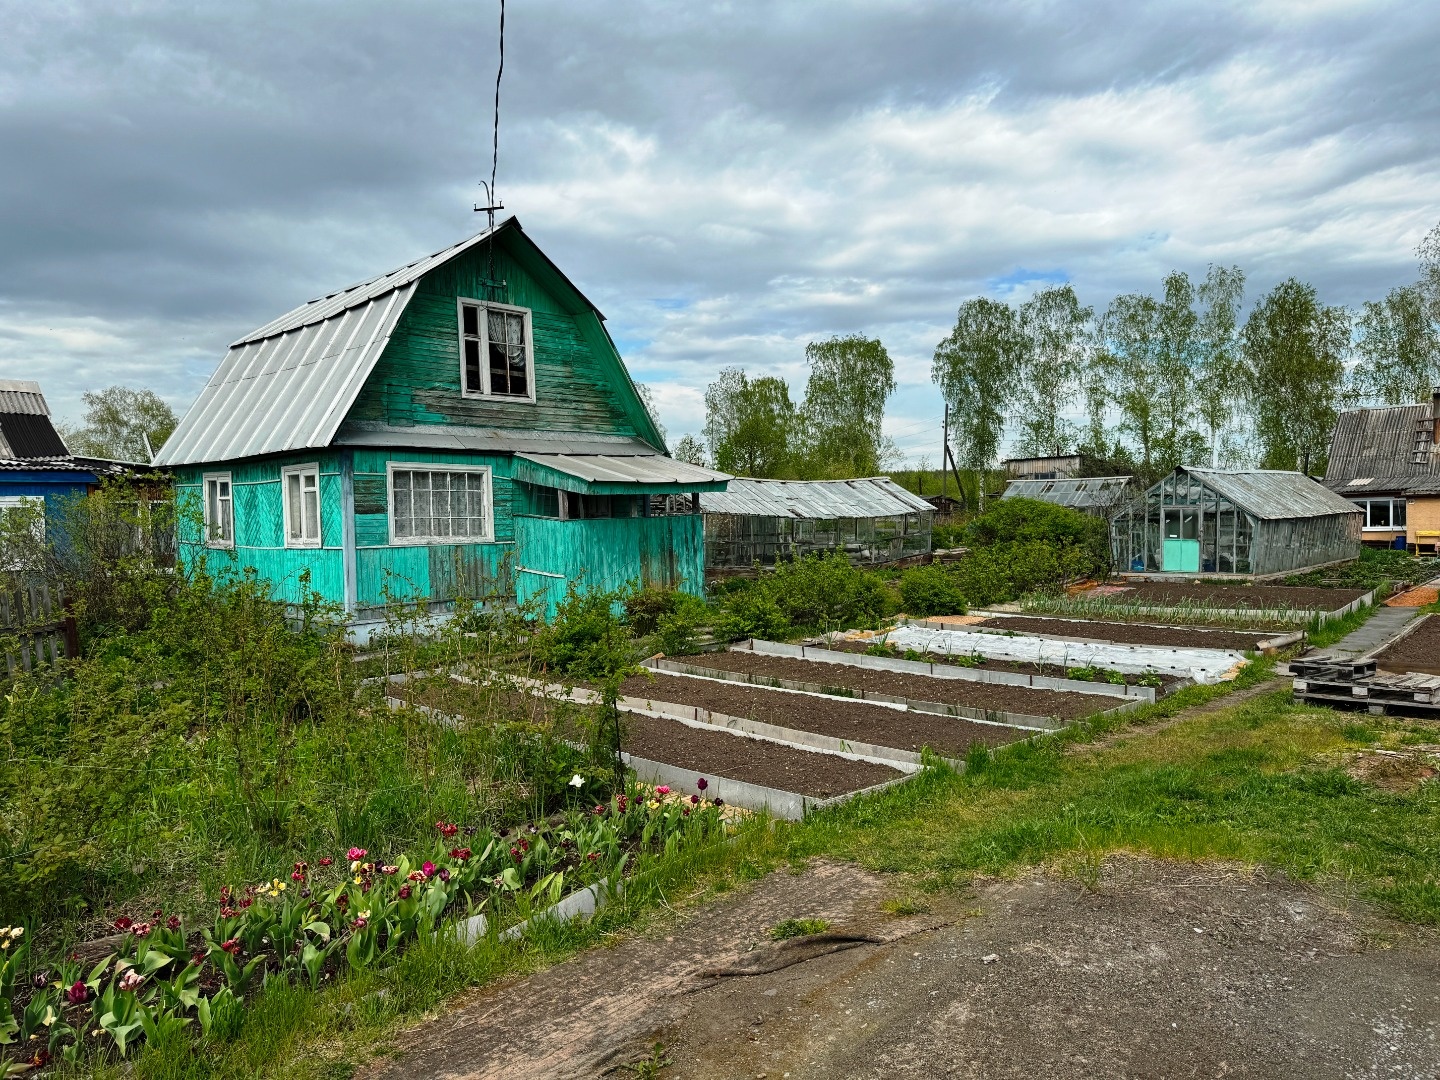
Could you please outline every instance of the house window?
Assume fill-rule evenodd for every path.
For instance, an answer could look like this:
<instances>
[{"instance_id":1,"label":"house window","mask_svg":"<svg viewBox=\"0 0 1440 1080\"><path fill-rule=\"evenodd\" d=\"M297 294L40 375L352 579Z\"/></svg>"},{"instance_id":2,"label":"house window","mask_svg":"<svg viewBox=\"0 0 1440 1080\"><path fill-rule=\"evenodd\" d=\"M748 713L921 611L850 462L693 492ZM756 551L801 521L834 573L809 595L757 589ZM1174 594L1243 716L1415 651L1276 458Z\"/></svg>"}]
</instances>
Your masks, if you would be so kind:
<instances>
[{"instance_id":1,"label":"house window","mask_svg":"<svg viewBox=\"0 0 1440 1080\"><path fill-rule=\"evenodd\" d=\"M29 524L37 541L43 542L45 534L45 503L43 498L36 496L0 496L0 522L13 516L19 518L29 518Z\"/></svg>"},{"instance_id":2,"label":"house window","mask_svg":"<svg viewBox=\"0 0 1440 1080\"><path fill-rule=\"evenodd\" d=\"M230 473L218 474L205 474L203 478L204 488L204 519L207 545L218 547L234 547L234 529L232 483Z\"/></svg>"},{"instance_id":3,"label":"house window","mask_svg":"<svg viewBox=\"0 0 1440 1080\"><path fill-rule=\"evenodd\" d=\"M426 466L393 463L389 466L390 482L390 542L397 544L432 544L488 542L493 540L491 471L488 467Z\"/></svg>"},{"instance_id":4,"label":"house window","mask_svg":"<svg viewBox=\"0 0 1440 1080\"><path fill-rule=\"evenodd\" d=\"M515 398L533 401L533 354L531 334L531 312L527 309L460 299L461 373L462 392L467 396Z\"/></svg>"},{"instance_id":5,"label":"house window","mask_svg":"<svg viewBox=\"0 0 1440 1080\"><path fill-rule=\"evenodd\" d=\"M317 464L282 468L283 512L286 547L318 547L322 545L320 518L319 476Z\"/></svg>"},{"instance_id":6,"label":"house window","mask_svg":"<svg viewBox=\"0 0 1440 1080\"><path fill-rule=\"evenodd\" d=\"M1364 529L1374 531L1402 531L1407 527L1407 507L1404 499L1376 498L1350 500L1365 512Z\"/></svg>"}]
</instances>

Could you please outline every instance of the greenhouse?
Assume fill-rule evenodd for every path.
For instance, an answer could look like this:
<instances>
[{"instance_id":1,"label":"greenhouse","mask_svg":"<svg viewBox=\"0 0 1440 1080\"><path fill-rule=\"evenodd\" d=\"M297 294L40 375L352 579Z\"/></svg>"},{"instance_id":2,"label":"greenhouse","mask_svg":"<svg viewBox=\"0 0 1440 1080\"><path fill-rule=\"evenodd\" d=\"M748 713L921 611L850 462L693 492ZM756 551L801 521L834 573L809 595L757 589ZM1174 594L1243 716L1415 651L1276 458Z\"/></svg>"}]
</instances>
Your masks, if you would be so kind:
<instances>
[{"instance_id":1,"label":"greenhouse","mask_svg":"<svg viewBox=\"0 0 1440 1080\"><path fill-rule=\"evenodd\" d=\"M885 476L835 481L788 481L733 478L725 491L704 492L699 496L703 522L706 571L772 564L813 552L843 550L855 564L876 565L930 553L934 507Z\"/></svg>"},{"instance_id":2,"label":"greenhouse","mask_svg":"<svg viewBox=\"0 0 1440 1080\"><path fill-rule=\"evenodd\" d=\"M1117 571L1137 573L1226 574L1261 576L1295 571L1357 557L1360 547L1362 513L1352 504L1301 473L1263 470L1235 471L1179 467L1112 519L1112 547Z\"/></svg>"}]
</instances>

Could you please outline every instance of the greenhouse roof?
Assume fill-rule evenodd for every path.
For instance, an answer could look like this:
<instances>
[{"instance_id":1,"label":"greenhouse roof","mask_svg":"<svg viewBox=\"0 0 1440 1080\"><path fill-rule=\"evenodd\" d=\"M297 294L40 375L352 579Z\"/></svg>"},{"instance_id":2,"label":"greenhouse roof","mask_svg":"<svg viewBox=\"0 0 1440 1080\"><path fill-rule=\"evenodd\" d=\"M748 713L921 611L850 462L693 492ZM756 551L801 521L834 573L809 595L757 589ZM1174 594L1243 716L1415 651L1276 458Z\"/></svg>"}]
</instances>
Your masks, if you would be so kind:
<instances>
[{"instance_id":1,"label":"greenhouse roof","mask_svg":"<svg viewBox=\"0 0 1440 1080\"><path fill-rule=\"evenodd\" d=\"M1238 507L1261 519L1274 520L1324 516L1360 512L1355 505L1304 474L1291 471L1261 470L1221 470L1187 467L1179 467L1176 472L1190 475Z\"/></svg>"},{"instance_id":2,"label":"greenhouse roof","mask_svg":"<svg viewBox=\"0 0 1440 1080\"><path fill-rule=\"evenodd\" d=\"M1078 509L1101 509L1113 506L1124 498L1131 477L1127 476L1097 477L1047 480L1035 479L1019 479L1010 481L1001 498L1023 497L1049 502Z\"/></svg>"},{"instance_id":3,"label":"greenhouse roof","mask_svg":"<svg viewBox=\"0 0 1440 1080\"><path fill-rule=\"evenodd\" d=\"M932 506L885 476L833 481L789 481L737 478L731 479L726 490L700 493L702 513L822 520L861 517L885 517L916 513L934 513Z\"/></svg>"}]
</instances>

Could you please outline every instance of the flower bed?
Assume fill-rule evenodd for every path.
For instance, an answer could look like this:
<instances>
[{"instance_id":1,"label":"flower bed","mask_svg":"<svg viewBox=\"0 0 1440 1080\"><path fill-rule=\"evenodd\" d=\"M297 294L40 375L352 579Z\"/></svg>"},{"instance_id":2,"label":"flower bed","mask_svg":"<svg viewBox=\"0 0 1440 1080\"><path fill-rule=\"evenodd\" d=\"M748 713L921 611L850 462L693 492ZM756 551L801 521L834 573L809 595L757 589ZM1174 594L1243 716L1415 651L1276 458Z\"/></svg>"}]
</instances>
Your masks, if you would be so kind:
<instances>
[{"instance_id":1,"label":"flower bed","mask_svg":"<svg viewBox=\"0 0 1440 1080\"><path fill-rule=\"evenodd\" d=\"M113 925L124 936L118 949L92 966L82 968L77 953L48 967L32 960L24 927L0 929L0 1077L43 1066L58 1057L72 1062L89 1055L128 1055L139 1042L157 1040L189 1027L202 1037L238 1028L245 998L271 977L288 979L314 989L345 970L387 964L416 939L435 932L450 918L487 911L489 926L520 921L556 903L564 893L602 881L615 884L641 856L668 853L726 833L731 810L703 797L707 781L697 778L695 795L633 786L607 803L499 833L438 821L432 849L383 861L358 846L337 857L295 863L289 879L222 889L214 921L205 927L157 910L142 919L121 915Z\"/></svg>"}]
</instances>

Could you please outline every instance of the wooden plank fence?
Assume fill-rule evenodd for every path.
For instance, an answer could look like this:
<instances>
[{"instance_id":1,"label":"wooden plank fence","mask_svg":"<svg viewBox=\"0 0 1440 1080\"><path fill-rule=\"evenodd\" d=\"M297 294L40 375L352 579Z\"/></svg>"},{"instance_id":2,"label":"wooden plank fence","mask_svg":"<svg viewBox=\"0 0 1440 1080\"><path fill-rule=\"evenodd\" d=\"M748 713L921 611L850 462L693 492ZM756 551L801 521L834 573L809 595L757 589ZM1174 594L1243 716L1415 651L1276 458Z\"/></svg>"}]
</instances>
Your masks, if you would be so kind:
<instances>
[{"instance_id":1,"label":"wooden plank fence","mask_svg":"<svg viewBox=\"0 0 1440 1080\"><path fill-rule=\"evenodd\" d=\"M58 591L43 584L23 584L0 592L0 647L3 651L7 677L13 676L17 670L32 671L39 665L52 664L65 656L74 656L79 652L75 620L65 613L63 600Z\"/></svg>"}]
</instances>

